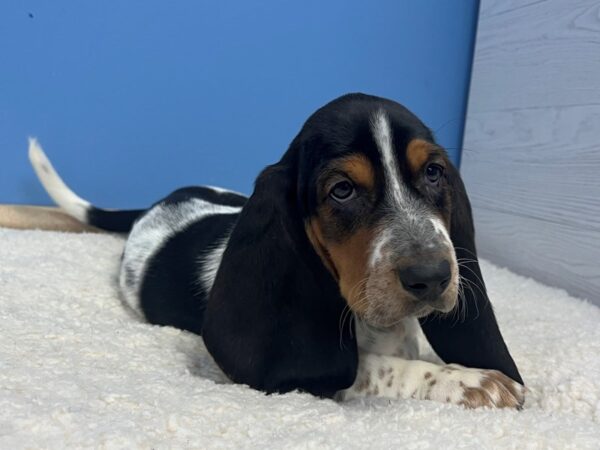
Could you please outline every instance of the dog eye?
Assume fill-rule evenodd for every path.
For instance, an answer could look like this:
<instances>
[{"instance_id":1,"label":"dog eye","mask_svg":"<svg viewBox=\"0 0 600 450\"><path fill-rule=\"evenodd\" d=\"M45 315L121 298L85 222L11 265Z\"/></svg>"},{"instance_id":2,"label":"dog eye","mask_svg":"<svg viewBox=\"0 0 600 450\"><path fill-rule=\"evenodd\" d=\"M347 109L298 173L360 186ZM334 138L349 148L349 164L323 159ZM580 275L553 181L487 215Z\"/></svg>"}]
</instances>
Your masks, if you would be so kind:
<instances>
[{"instance_id":1,"label":"dog eye","mask_svg":"<svg viewBox=\"0 0 600 450\"><path fill-rule=\"evenodd\" d=\"M426 167L425 172L427 178L429 182L433 184L437 183L442 176L444 172L444 171L443 167L438 164L432 163Z\"/></svg>"},{"instance_id":2,"label":"dog eye","mask_svg":"<svg viewBox=\"0 0 600 450\"><path fill-rule=\"evenodd\" d=\"M330 191L330 196L335 200L339 202L345 202L353 198L355 194L355 189L353 185L348 181L342 181L335 184Z\"/></svg>"}]
</instances>

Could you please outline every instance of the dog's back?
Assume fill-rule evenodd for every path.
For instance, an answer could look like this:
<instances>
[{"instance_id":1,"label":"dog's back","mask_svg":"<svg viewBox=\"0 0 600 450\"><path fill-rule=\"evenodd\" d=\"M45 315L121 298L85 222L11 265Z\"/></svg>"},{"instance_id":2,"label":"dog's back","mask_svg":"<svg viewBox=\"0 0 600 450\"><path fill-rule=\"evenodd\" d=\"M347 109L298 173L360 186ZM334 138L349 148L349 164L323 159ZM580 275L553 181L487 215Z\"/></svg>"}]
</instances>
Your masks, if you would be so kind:
<instances>
[{"instance_id":1,"label":"dog's back","mask_svg":"<svg viewBox=\"0 0 600 450\"><path fill-rule=\"evenodd\" d=\"M145 212L135 223L127 239L120 270L119 285L124 299L131 308L142 313L150 323L174 326L201 334L202 311L215 276L231 231L246 199L242 195L205 187L192 187L177 190Z\"/></svg>"}]
</instances>

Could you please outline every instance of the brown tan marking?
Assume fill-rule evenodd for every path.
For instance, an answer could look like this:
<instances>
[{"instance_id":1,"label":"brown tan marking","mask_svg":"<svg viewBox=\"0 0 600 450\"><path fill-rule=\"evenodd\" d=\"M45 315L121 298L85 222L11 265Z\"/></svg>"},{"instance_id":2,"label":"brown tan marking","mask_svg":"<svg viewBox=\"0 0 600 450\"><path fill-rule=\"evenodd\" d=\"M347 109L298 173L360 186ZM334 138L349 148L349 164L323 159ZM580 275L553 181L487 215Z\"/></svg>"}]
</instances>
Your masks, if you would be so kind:
<instances>
[{"instance_id":1,"label":"brown tan marking","mask_svg":"<svg viewBox=\"0 0 600 450\"><path fill-rule=\"evenodd\" d=\"M504 387L509 391L512 396L516 398L520 395L516 388L515 390L515 385L512 380L502 373L498 371L494 370L489 370L486 378L482 381L482 385L484 388L488 384L495 383Z\"/></svg>"},{"instance_id":2,"label":"brown tan marking","mask_svg":"<svg viewBox=\"0 0 600 450\"><path fill-rule=\"evenodd\" d=\"M463 382L460 383L463 388L463 399L459 404L469 408L475 408L483 406L503 408L509 407L512 408L521 408L524 400L523 392L519 392L516 382L515 382L500 372L493 370L485 371L485 377L481 380L480 387L473 387L465 388Z\"/></svg>"},{"instance_id":3,"label":"brown tan marking","mask_svg":"<svg viewBox=\"0 0 600 450\"><path fill-rule=\"evenodd\" d=\"M365 283L368 273L368 264L370 248L375 232L367 228L361 228L341 242L329 243L324 239L319 217L309 221L305 227L308 237L320 258L338 282L341 293L348 303L351 309L358 313L363 313L368 306L364 300Z\"/></svg>"},{"instance_id":4,"label":"brown tan marking","mask_svg":"<svg viewBox=\"0 0 600 450\"><path fill-rule=\"evenodd\" d=\"M365 312L368 306L364 300L366 285L366 280L368 273L368 263L371 244L374 237L374 231L366 228L361 228L352 235L347 238L343 243L331 243L326 247L330 255L339 278L340 291L352 310L360 314Z\"/></svg>"},{"instance_id":5,"label":"brown tan marking","mask_svg":"<svg viewBox=\"0 0 600 450\"><path fill-rule=\"evenodd\" d=\"M305 231L313 247L328 270L340 284L340 290L348 302L352 306L350 299L362 296L362 289L356 289L355 294L350 291L367 275L366 271L370 242L375 234L362 228L342 242L329 243L324 236L323 230L335 227L335 222L328 207L320 207L318 216L311 219L305 223ZM366 156L359 154L354 154L336 161L328 169L337 169L345 173L351 180L355 184L372 191L375 183L375 173L372 165ZM327 186L320 186L320 196L326 195Z\"/></svg>"},{"instance_id":6,"label":"brown tan marking","mask_svg":"<svg viewBox=\"0 0 600 450\"><path fill-rule=\"evenodd\" d=\"M521 393L518 392L513 381L500 372L496 371L489 371L486 378L483 379L481 383L481 388L489 392L494 391L499 395L500 399L497 403L497 407L515 407L513 406L521 407L524 399Z\"/></svg>"},{"instance_id":7,"label":"brown tan marking","mask_svg":"<svg viewBox=\"0 0 600 450\"><path fill-rule=\"evenodd\" d=\"M459 404L468 408L475 408L483 406L492 406L493 402L489 394L484 390L480 388L466 388L463 393L463 400Z\"/></svg>"},{"instance_id":8,"label":"brown tan marking","mask_svg":"<svg viewBox=\"0 0 600 450\"><path fill-rule=\"evenodd\" d=\"M355 184L358 184L370 190L373 190L375 182L375 176L373 168L366 156L360 154L356 154L347 157L341 160L340 168L352 179Z\"/></svg>"},{"instance_id":9,"label":"brown tan marking","mask_svg":"<svg viewBox=\"0 0 600 450\"><path fill-rule=\"evenodd\" d=\"M432 144L426 141L419 139L414 139L408 144L406 152L406 156L408 164L410 169L413 174L417 174L421 169L423 165L428 159L431 153L432 148Z\"/></svg>"},{"instance_id":10,"label":"brown tan marking","mask_svg":"<svg viewBox=\"0 0 600 450\"><path fill-rule=\"evenodd\" d=\"M371 380L370 378L370 374L367 373L366 376L362 377L355 386L355 390L356 389L358 393L369 388Z\"/></svg>"}]
</instances>

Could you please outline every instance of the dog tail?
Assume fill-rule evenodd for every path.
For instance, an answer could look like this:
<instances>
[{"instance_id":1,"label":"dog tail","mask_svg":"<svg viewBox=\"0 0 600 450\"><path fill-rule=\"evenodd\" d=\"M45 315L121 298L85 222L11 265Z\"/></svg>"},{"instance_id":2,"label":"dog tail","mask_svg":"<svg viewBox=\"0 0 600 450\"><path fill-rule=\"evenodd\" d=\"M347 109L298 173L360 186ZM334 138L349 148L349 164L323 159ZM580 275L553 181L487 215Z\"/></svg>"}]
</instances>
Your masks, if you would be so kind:
<instances>
[{"instance_id":1,"label":"dog tail","mask_svg":"<svg viewBox=\"0 0 600 450\"><path fill-rule=\"evenodd\" d=\"M98 208L76 194L67 186L55 170L36 139L29 137L29 159L41 183L49 195L62 210L79 221L108 231L119 232L129 232L138 217L145 212L145 209L133 210L110 210Z\"/></svg>"}]
</instances>

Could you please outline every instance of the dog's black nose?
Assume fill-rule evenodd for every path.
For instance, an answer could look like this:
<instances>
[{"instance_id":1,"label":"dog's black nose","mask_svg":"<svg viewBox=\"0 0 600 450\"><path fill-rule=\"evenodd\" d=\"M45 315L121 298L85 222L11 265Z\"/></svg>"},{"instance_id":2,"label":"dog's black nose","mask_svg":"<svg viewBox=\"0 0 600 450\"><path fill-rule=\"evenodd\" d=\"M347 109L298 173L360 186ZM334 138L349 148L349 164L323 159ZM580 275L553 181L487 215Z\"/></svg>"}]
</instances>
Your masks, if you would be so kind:
<instances>
[{"instance_id":1,"label":"dog's black nose","mask_svg":"<svg viewBox=\"0 0 600 450\"><path fill-rule=\"evenodd\" d=\"M434 301L442 294L450 282L451 274L450 263L446 260L440 261L429 264L415 265L399 269L397 272L401 282L405 290L416 296L419 300Z\"/></svg>"}]
</instances>

